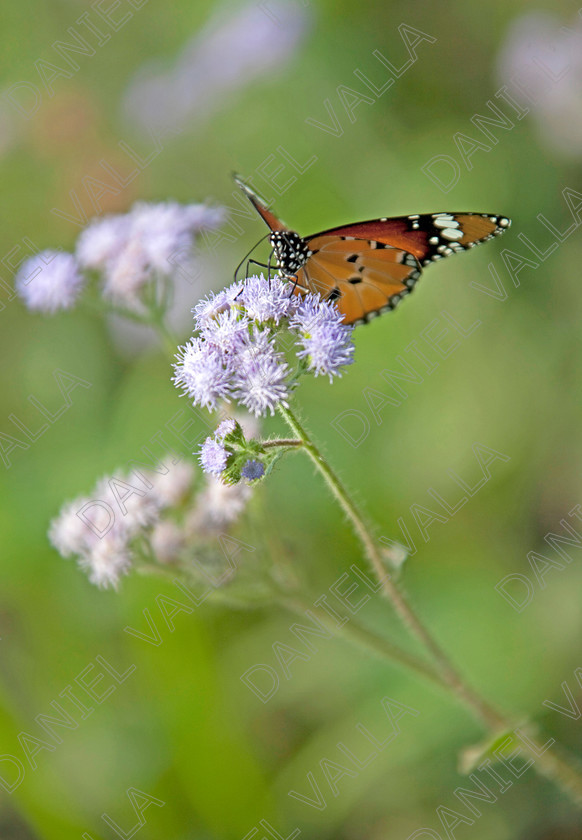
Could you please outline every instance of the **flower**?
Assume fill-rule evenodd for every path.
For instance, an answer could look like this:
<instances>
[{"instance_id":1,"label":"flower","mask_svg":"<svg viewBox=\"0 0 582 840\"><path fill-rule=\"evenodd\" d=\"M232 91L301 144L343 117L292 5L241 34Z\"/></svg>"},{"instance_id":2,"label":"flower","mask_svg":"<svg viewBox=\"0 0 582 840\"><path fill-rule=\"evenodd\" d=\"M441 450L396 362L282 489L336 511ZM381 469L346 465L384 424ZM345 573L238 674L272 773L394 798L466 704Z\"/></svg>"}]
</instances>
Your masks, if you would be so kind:
<instances>
[{"instance_id":1,"label":"flower","mask_svg":"<svg viewBox=\"0 0 582 840\"><path fill-rule=\"evenodd\" d=\"M276 406L280 403L286 406L289 389L286 379L289 369L281 353L277 352L268 330L259 331L254 327L252 336L248 338L245 348L239 354L233 381L233 395L250 411L258 416L264 416L268 411L273 416Z\"/></svg>"},{"instance_id":2,"label":"flower","mask_svg":"<svg viewBox=\"0 0 582 840\"><path fill-rule=\"evenodd\" d=\"M497 58L497 72L504 85L510 80L514 97L531 111L543 140L554 150L566 157L573 158L582 156L582 23L578 17L569 27L564 26L560 19L547 13L532 12L517 17L511 25Z\"/></svg>"},{"instance_id":3,"label":"flower","mask_svg":"<svg viewBox=\"0 0 582 840\"><path fill-rule=\"evenodd\" d=\"M185 392L195 403L215 410L218 399L228 399L231 388L231 372L225 365L222 357L219 351L198 338L192 338L189 343L179 349L177 356L178 363L174 365L175 373L173 380L174 384Z\"/></svg>"},{"instance_id":4,"label":"flower","mask_svg":"<svg viewBox=\"0 0 582 840\"><path fill-rule=\"evenodd\" d=\"M117 214L117 215L94 219L84 230L77 239L76 250L76 255L80 265L84 268L105 271L120 256L127 242L131 225L131 219L129 214Z\"/></svg>"},{"instance_id":5,"label":"flower","mask_svg":"<svg viewBox=\"0 0 582 840\"><path fill-rule=\"evenodd\" d=\"M81 497L64 505L59 515L50 523L49 540L64 558L76 557L79 565L88 575L90 581L101 588L117 587L121 577L130 571L134 556L133 544L135 539L148 530L159 520L161 506L157 497L132 485L131 477L118 473L99 479L90 496Z\"/></svg>"},{"instance_id":6,"label":"flower","mask_svg":"<svg viewBox=\"0 0 582 840\"><path fill-rule=\"evenodd\" d=\"M226 467L228 458L228 454L222 443L211 437L207 437L200 450L199 460L201 465L205 472L212 474L218 475L224 471Z\"/></svg>"},{"instance_id":7,"label":"flower","mask_svg":"<svg viewBox=\"0 0 582 840\"><path fill-rule=\"evenodd\" d=\"M242 477L250 481L256 480L262 477L265 472L265 467L261 462L255 459L249 459L242 468L241 473Z\"/></svg>"},{"instance_id":8,"label":"flower","mask_svg":"<svg viewBox=\"0 0 582 840\"><path fill-rule=\"evenodd\" d=\"M90 582L101 588L117 588L121 577L129 573L132 563L132 555L123 534L108 535L97 542L90 554L83 555L80 560L80 566L87 572Z\"/></svg>"},{"instance_id":9,"label":"flower","mask_svg":"<svg viewBox=\"0 0 582 840\"><path fill-rule=\"evenodd\" d=\"M260 323L270 320L274 321L278 324L282 318L290 316L295 310L299 302L298 297L291 294L289 285L281 281L278 277L274 277L266 285L263 277L251 277L245 282L240 296L248 316L253 320Z\"/></svg>"},{"instance_id":10,"label":"flower","mask_svg":"<svg viewBox=\"0 0 582 840\"><path fill-rule=\"evenodd\" d=\"M215 437L218 439L223 439L234 431L236 426L236 421L232 418L228 417L220 423L215 432Z\"/></svg>"},{"instance_id":11,"label":"flower","mask_svg":"<svg viewBox=\"0 0 582 840\"><path fill-rule=\"evenodd\" d=\"M150 543L154 554L158 562L166 564L171 563L176 560L184 546L185 540L183 530L172 520L167 519L161 521L156 524L151 534Z\"/></svg>"},{"instance_id":12,"label":"flower","mask_svg":"<svg viewBox=\"0 0 582 840\"><path fill-rule=\"evenodd\" d=\"M224 219L224 210L200 204L184 205L171 201L159 203L137 202L129 212L94 220L79 237L76 252L80 265L84 268L98 270L104 274L104 296L117 304L135 310L140 308L140 295L145 285L156 278L173 276L186 255L191 252L196 234L203 229L212 229L218 227Z\"/></svg>"},{"instance_id":13,"label":"flower","mask_svg":"<svg viewBox=\"0 0 582 840\"><path fill-rule=\"evenodd\" d=\"M262 276L250 277L243 285L234 284L217 294L212 293L193 308L196 335L178 353L173 382L197 404L215 410L219 399L235 400L257 417L273 414L278 405L288 407L288 398L299 374L309 370L317 375L340 376L343 367L353 362L352 328L343 323L343 317L334 302L323 301L318 294L306 294L302 297L292 295L290 287L278 277L267 280ZM293 372L286 360L283 350L294 350L298 358L305 361Z\"/></svg>"},{"instance_id":14,"label":"flower","mask_svg":"<svg viewBox=\"0 0 582 840\"><path fill-rule=\"evenodd\" d=\"M334 375L341 376L341 369L353 362L354 346L352 340L353 328L342 323L342 316L332 302L322 301L318 295L307 295L300 303L290 323L300 330L300 343L303 348L297 355L306 358L309 366L316 376L321 374L328 375L331 381Z\"/></svg>"},{"instance_id":15,"label":"flower","mask_svg":"<svg viewBox=\"0 0 582 840\"><path fill-rule=\"evenodd\" d=\"M127 575L138 561L152 562L152 556L159 564L171 564L178 560L187 543L202 547L226 531L242 513L252 493L251 488L245 484L227 485L215 474L209 474L191 502L190 497L194 480L194 464L180 461L163 474L146 470L138 474L145 489L138 487L135 475L120 472L101 478L96 484L91 494L66 503L48 528L50 541L63 557L74 558L93 584L101 588L117 588L123 576ZM220 439L209 438L206 444L209 465L217 468L225 452ZM221 432L228 434L239 428L232 419L221 422Z\"/></svg>"},{"instance_id":16,"label":"flower","mask_svg":"<svg viewBox=\"0 0 582 840\"><path fill-rule=\"evenodd\" d=\"M255 78L272 72L291 58L305 34L309 20L308 12L300 3L287 0L271 0L265 9L251 2L237 10L223 5L188 43L174 65L167 69L161 67L159 61L150 62L140 68L129 84L124 97L123 110L140 130L158 129L181 131L188 122L195 119L198 128L212 112L222 107L225 96L248 84Z\"/></svg>"},{"instance_id":17,"label":"flower","mask_svg":"<svg viewBox=\"0 0 582 840\"><path fill-rule=\"evenodd\" d=\"M167 473L147 474L153 486L152 493L161 509L178 505L185 499L191 489L194 479L194 466L189 462L182 460L176 464L172 463Z\"/></svg>"},{"instance_id":18,"label":"flower","mask_svg":"<svg viewBox=\"0 0 582 840\"><path fill-rule=\"evenodd\" d=\"M45 250L25 261L20 267L15 279L16 290L28 309L51 314L62 309L70 309L74 304L82 288L84 281L77 262L72 254L57 251Z\"/></svg>"},{"instance_id":19,"label":"flower","mask_svg":"<svg viewBox=\"0 0 582 840\"><path fill-rule=\"evenodd\" d=\"M51 522L48 535L51 543L63 557L68 559L76 555L80 555L87 550L95 534L90 530L78 514L91 500L87 497L81 497L74 501L64 505L58 517Z\"/></svg>"},{"instance_id":20,"label":"flower","mask_svg":"<svg viewBox=\"0 0 582 840\"><path fill-rule=\"evenodd\" d=\"M196 504L186 523L187 533L193 537L211 538L223 534L238 518L246 506L253 492L251 487L243 483L231 485L223 483L217 476L209 475L205 489L197 497Z\"/></svg>"},{"instance_id":21,"label":"flower","mask_svg":"<svg viewBox=\"0 0 582 840\"><path fill-rule=\"evenodd\" d=\"M173 272L172 257L178 253L183 253L191 248L193 234L204 228L208 229L218 227L224 220L224 211L219 208L211 208L202 204L188 205L181 205L175 202L153 203L140 202L134 205L130 214L131 222L131 238L137 241L150 268L162 274L167 275Z\"/></svg>"},{"instance_id":22,"label":"flower","mask_svg":"<svg viewBox=\"0 0 582 840\"><path fill-rule=\"evenodd\" d=\"M208 296L200 301L192 310L196 328L200 330L207 326L210 320L214 318L220 313L229 311L235 300L242 290L241 284L234 285L218 293L210 292Z\"/></svg>"},{"instance_id":23,"label":"flower","mask_svg":"<svg viewBox=\"0 0 582 840\"><path fill-rule=\"evenodd\" d=\"M243 349L248 334L249 320L239 312L233 309L227 311L220 312L213 318L207 320L201 330L201 337L215 347L223 354L234 354Z\"/></svg>"}]
</instances>

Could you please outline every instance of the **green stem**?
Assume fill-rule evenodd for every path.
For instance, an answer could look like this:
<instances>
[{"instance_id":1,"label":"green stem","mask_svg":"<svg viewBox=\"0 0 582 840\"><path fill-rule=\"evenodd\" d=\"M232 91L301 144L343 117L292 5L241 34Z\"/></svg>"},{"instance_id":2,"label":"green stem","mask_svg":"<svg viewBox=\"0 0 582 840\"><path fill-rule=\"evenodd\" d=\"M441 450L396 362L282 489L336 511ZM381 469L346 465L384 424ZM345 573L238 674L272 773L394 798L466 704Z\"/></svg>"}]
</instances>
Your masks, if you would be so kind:
<instances>
[{"instance_id":1,"label":"green stem","mask_svg":"<svg viewBox=\"0 0 582 840\"><path fill-rule=\"evenodd\" d=\"M398 586L386 573L382 558L370 527L339 479L291 409L279 405L279 411L320 473L351 523L382 589L382 593L391 603L396 613L411 633L417 637L432 657L441 683L447 687L484 726L494 736L515 730L516 723L479 695L462 677L439 644L424 625ZM524 747L524 751L532 757L539 772L551 779L578 804L582 804L582 780L581 769L569 758L559 752L550 753L541 743L531 736L530 747Z\"/></svg>"},{"instance_id":2,"label":"green stem","mask_svg":"<svg viewBox=\"0 0 582 840\"><path fill-rule=\"evenodd\" d=\"M333 635L340 635L362 648L385 660L391 661L416 673L441 687L445 686L439 673L433 666L399 647L369 631L352 620L348 620L340 625L336 622L323 610L296 596L290 597L283 594L278 601L280 605L299 616L313 615L321 625L330 630Z\"/></svg>"},{"instance_id":3,"label":"green stem","mask_svg":"<svg viewBox=\"0 0 582 840\"><path fill-rule=\"evenodd\" d=\"M296 448L301 447L304 445L303 441L296 438L292 438L286 439L281 438L279 439L273 439L261 441L261 446L265 448L281 447L286 448Z\"/></svg>"}]
</instances>

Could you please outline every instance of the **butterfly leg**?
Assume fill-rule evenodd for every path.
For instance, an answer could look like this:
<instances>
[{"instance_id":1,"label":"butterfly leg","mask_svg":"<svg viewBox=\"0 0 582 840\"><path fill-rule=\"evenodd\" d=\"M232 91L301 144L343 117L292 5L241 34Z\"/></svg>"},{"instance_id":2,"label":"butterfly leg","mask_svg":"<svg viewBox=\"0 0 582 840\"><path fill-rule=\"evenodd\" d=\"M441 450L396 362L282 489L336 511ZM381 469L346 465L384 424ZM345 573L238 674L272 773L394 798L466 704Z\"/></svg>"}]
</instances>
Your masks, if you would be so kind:
<instances>
[{"instance_id":1,"label":"butterfly leg","mask_svg":"<svg viewBox=\"0 0 582 840\"><path fill-rule=\"evenodd\" d=\"M274 255L272 251L269 256L268 263L268 280L270 285L271 276L271 273L273 269L272 262L273 257Z\"/></svg>"},{"instance_id":2,"label":"butterfly leg","mask_svg":"<svg viewBox=\"0 0 582 840\"><path fill-rule=\"evenodd\" d=\"M268 263L264 263L251 259L247 261L245 272L245 281L249 276L249 265L253 264L260 267L266 268L270 270L270 259Z\"/></svg>"},{"instance_id":3,"label":"butterfly leg","mask_svg":"<svg viewBox=\"0 0 582 840\"><path fill-rule=\"evenodd\" d=\"M289 296L290 299L292 297L298 284L298 278L297 274L292 274L294 275L287 275L285 279L288 281L293 281L290 291Z\"/></svg>"}]
</instances>

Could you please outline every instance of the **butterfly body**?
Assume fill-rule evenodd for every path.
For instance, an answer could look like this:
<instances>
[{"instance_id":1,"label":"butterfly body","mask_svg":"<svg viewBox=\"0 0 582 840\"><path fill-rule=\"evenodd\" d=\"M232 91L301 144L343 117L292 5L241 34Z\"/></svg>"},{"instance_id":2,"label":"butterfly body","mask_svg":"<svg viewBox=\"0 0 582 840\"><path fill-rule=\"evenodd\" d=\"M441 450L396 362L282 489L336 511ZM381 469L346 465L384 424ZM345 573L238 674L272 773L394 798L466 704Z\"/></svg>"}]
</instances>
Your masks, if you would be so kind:
<instances>
[{"instance_id":1,"label":"butterfly body","mask_svg":"<svg viewBox=\"0 0 582 840\"><path fill-rule=\"evenodd\" d=\"M277 268L289 275L293 274L304 266L307 261L312 255L306 240L294 231L289 230L287 231L278 231L274 232L268 237L276 260Z\"/></svg>"},{"instance_id":2,"label":"butterfly body","mask_svg":"<svg viewBox=\"0 0 582 840\"><path fill-rule=\"evenodd\" d=\"M344 315L344 323L351 324L364 323L396 306L415 287L424 267L447 256L469 249L504 232L512 224L507 217L480 213L440 213L381 218L337 227L304 237L287 227L247 185L235 177L236 181L270 229L269 239L277 268L294 282L293 291L297 294L319 292L324 298L333 300Z\"/></svg>"}]
</instances>

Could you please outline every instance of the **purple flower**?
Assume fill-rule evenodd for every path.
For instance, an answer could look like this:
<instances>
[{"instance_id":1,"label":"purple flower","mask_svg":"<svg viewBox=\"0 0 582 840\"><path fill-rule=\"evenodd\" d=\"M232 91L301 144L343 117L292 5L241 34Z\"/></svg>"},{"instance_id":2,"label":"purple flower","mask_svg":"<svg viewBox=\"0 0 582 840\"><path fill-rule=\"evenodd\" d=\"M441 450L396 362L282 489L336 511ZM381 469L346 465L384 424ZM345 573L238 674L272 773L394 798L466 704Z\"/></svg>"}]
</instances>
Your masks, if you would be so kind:
<instances>
[{"instance_id":1,"label":"purple flower","mask_svg":"<svg viewBox=\"0 0 582 840\"><path fill-rule=\"evenodd\" d=\"M168 69L160 68L159 61L152 61L138 69L125 94L123 113L129 116L140 130L160 129L181 131L188 122L195 120L198 127L214 111L221 108L225 97L251 82L254 78L273 72L293 55L306 30L309 17L301 3L282 0L270 0L268 8L250 2L236 10L224 6L216 11L204 26L188 43L174 65Z\"/></svg>"},{"instance_id":2,"label":"purple flower","mask_svg":"<svg viewBox=\"0 0 582 840\"><path fill-rule=\"evenodd\" d=\"M224 440L223 439L234 431L236 425L235 420L229 417L222 421L218 426L215 432L215 438Z\"/></svg>"},{"instance_id":3,"label":"purple flower","mask_svg":"<svg viewBox=\"0 0 582 840\"><path fill-rule=\"evenodd\" d=\"M175 373L173 381L176 386L181 389L192 399L194 403L214 410L218 399L228 399L231 387L231 372L224 364L222 356L218 350L197 338L192 338L189 343L179 349L177 356L178 363L174 365Z\"/></svg>"},{"instance_id":4,"label":"purple flower","mask_svg":"<svg viewBox=\"0 0 582 840\"><path fill-rule=\"evenodd\" d=\"M224 354L235 354L242 349L248 336L249 322L247 318L234 308L218 313L215 317L207 320L201 331L202 338L209 344L213 346L220 352Z\"/></svg>"},{"instance_id":5,"label":"purple flower","mask_svg":"<svg viewBox=\"0 0 582 840\"><path fill-rule=\"evenodd\" d=\"M262 416L269 412L273 415L276 407L280 402L286 406L289 389L286 380L289 369L281 353L277 352L267 330L261 331L254 327L252 335L248 337L246 347L237 356L233 384L235 397L255 415Z\"/></svg>"},{"instance_id":6,"label":"purple flower","mask_svg":"<svg viewBox=\"0 0 582 840\"><path fill-rule=\"evenodd\" d=\"M307 364L298 365L297 375L305 372L306 365L317 375L339 376L343 367L353 362L352 328L342 324L343 317L333 302L323 302L319 295L290 296L290 287L277 278L270 281L253 276L242 285L234 284L218 294L212 293L194 308L195 321L199 335L181 350L174 380L196 403L214 408L218 399L232 397L256 416L273 415L277 405L288 405L287 400L298 376L292 377L283 352L285 340L291 338L293 348L299 358L306 358Z\"/></svg>"},{"instance_id":7,"label":"purple flower","mask_svg":"<svg viewBox=\"0 0 582 840\"><path fill-rule=\"evenodd\" d=\"M268 281L264 276L247 278L244 284L240 298L249 317L253 320L260 323L271 320L278 324L283 317L288 317L293 314L299 302L297 296L291 294L291 286L287 283L283 283L277 276Z\"/></svg>"},{"instance_id":8,"label":"purple flower","mask_svg":"<svg viewBox=\"0 0 582 840\"><path fill-rule=\"evenodd\" d=\"M165 275L172 274L175 267L171 257L191 250L193 242L193 235L203 228L217 227L224 219L224 212L215 208L210 208L203 205L181 205L175 202L163 203L138 203L131 209L131 238L139 242L146 262L151 269Z\"/></svg>"},{"instance_id":9,"label":"purple flower","mask_svg":"<svg viewBox=\"0 0 582 840\"><path fill-rule=\"evenodd\" d=\"M222 443L211 437L207 437L200 449L199 460L202 467L205 472L216 475L220 475L226 467L228 458L228 454Z\"/></svg>"},{"instance_id":10,"label":"purple flower","mask_svg":"<svg viewBox=\"0 0 582 840\"><path fill-rule=\"evenodd\" d=\"M241 472L241 476L249 481L253 481L261 478L265 472L265 467L260 461L253 459L249 459L242 468Z\"/></svg>"},{"instance_id":11,"label":"purple flower","mask_svg":"<svg viewBox=\"0 0 582 840\"><path fill-rule=\"evenodd\" d=\"M235 301L236 296L241 292L242 288L241 284L235 284L229 288L221 291L218 293L210 292L207 297L201 300L192 310L196 329L201 330L208 325L209 321L224 312L228 312Z\"/></svg>"},{"instance_id":12,"label":"purple flower","mask_svg":"<svg viewBox=\"0 0 582 840\"><path fill-rule=\"evenodd\" d=\"M582 98L582 25L579 16L567 26L557 17L543 12L533 11L516 17L511 23L497 58L497 75L504 85L509 81L511 93L522 105L526 105L537 124L542 139L553 151L573 159L582 155L582 123L580 103Z\"/></svg>"},{"instance_id":13,"label":"purple flower","mask_svg":"<svg viewBox=\"0 0 582 840\"><path fill-rule=\"evenodd\" d=\"M195 236L202 228L215 228L223 221L224 211L220 208L211 208L203 204L183 205L176 202L152 203L141 202L135 204L129 212L93 221L80 236L77 245L77 257L83 267L101 271L104 276L104 295L116 303L134 310L140 308L140 294L145 285L159 276L164 277L172 276L192 250Z\"/></svg>"},{"instance_id":14,"label":"purple flower","mask_svg":"<svg viewBox=\"0 0 582 840\"><path fill-rule=\"evenodd\" d=\"M80 235L77 241L76 250L76 256L81 266L85 268L104 271L120 256L128 240L131 221L129 214L123 214L94 219Z\"/></svg>"},{"instance_id":15,"label":"purple flower","mask_svg":"<svg viewBox=\"0 0 582 840\"><path fill-rule=\"evenodd\" d=\"M79 271L79 267L73 255L57 251L46 250L25 261L17 273L15 281L16 290L28 309L51 314L62 309L69 309L74 305L85 280Z\"/></svg>"},{"instance_id":16,"label":"purple flower","mask_svg":"<svg viewBox=\"0 0 582 840\"><path fill-rule=\"evenodd\" d=\"M334 375L340 376L342 367L352 363L354 350L352 338L353 328L342 323L343 317L333 302L322 301L318 295L307 295L301 301L290 324L300 330L299 342L303 349L296 354L300 357L305 357L311 370L317 375L328 375L331 381Z\"/></svg>"}]
</instances>

